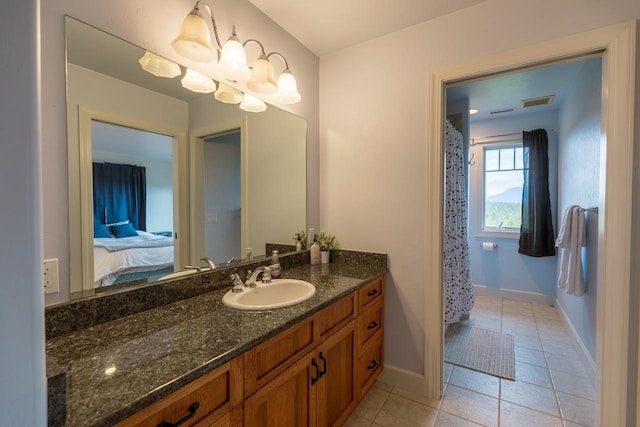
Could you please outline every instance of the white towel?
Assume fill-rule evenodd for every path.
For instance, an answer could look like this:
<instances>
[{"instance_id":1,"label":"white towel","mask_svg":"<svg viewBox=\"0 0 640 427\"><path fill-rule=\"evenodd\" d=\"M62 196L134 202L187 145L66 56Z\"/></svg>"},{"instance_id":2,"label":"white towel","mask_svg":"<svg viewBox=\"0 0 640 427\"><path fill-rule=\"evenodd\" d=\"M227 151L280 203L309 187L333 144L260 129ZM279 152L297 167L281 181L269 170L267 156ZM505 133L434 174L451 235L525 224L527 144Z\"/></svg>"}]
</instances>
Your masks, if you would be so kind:
<instances>
[{"instance_id":1,"label":"white towel","mask_svg":"<svg viewBox=\"0 0 640 427\"><path fill-rule=\"evenodd\" d=\"M582 296L585 290L585 285L582 270L582 250L584 235L584 210L575 205L568 208L565 212L559 233L556 241L556 245L562 252L559 271L558 282L558 287L565 290L569 295Z\"/></svg>"}]
</instances>

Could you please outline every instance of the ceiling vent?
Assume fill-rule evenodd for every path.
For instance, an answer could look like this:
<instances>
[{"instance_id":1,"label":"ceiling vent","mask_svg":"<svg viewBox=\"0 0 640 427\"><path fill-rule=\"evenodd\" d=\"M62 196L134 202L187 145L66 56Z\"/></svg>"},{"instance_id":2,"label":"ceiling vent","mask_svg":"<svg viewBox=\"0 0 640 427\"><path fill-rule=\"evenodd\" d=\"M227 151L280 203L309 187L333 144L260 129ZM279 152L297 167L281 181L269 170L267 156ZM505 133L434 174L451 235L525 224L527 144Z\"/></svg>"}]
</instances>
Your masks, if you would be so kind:
<instances>
[{"instance_id":1,"label":"ceiling vent","mask_svg":"<svg viewBox=\"0 0 640 427\"><path fill-rule=\"evenodd\" d=\"M548 105L552 103L555 97L555 95L549 95L543 97L533 98L522 100L521 101L521 107L523 108L527 108L531 107L538 106Z\"/></svg>"},{"instance_id":2,"label":"ceiling vent","mask_svg":"<svg viewBox=\"0 0 640 427\"><path fill-rule=\"evenodd\" d=\"M497 114L501 114L515 111L515 109L513 108L508 108L510 109L504 109L491 111L488 113L492 115Z\"/></svg>"}]
</instances>

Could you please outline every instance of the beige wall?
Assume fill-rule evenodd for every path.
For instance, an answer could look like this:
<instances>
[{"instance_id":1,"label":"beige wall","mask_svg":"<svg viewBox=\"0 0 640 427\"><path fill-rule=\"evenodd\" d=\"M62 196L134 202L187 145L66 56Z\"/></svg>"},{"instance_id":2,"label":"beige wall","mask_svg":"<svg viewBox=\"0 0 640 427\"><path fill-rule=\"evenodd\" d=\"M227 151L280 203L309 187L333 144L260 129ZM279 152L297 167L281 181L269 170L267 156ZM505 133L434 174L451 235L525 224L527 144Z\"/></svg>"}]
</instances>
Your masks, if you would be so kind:
<instances>
[{"instance_id":1,"label":"beige wall","mask_svg":"<svg viewBox=\"0 0 640 427\"><path fill-rule=\"evenodd\" d=\"M69 237L67 183L67 138L65 98L64 20L66 14L174 60L180 60L170 46L183 18L193 8L193 0L115 0L111 1L89 0L49 0L41 2L42 59L42 130L43 134L42 155L47 161L42 163L44 258L59 258L61 289L69 288ZM291 68L297 79L298 87L303 99L301 103L285 107L290 111L306 119L308 123L307 180L308 195L307 204L308 223L312 226L319 224L318 168L318 58L254 7L247 0L222 0L212 3L221 38L226 39L230 33L232 23L236 24L238 35L241 39L256 38L262 41L266 49L280 51L286 56ZM47 297L46 303L50 304L65 300L68 296L61 293ZM276 71L280 70L279 65L274 61Z\"/></svg>"},{"instance_id":2,"label":"beige wall","mask_svg":"<svg viewBox=\"0 0 640 427\"><path fill-rule=\"evenodd\" d=\"M385 349L386 363L419 374L423 373L424 343L423 289L441 285L423 281L425 246L425 181L434 178L425 170L427 102L427 72L433 68L512 49L574 33L640 17L640 3L634 0L546 0L531 2L500 0L490 0L472 7L362 44L321 58L320 199L322 228L338 235L343 247L388 252L390 259L390 272L387 290ZM349 191L344 191L345 183L349 183Z\"/></svg>"}]
</instances>

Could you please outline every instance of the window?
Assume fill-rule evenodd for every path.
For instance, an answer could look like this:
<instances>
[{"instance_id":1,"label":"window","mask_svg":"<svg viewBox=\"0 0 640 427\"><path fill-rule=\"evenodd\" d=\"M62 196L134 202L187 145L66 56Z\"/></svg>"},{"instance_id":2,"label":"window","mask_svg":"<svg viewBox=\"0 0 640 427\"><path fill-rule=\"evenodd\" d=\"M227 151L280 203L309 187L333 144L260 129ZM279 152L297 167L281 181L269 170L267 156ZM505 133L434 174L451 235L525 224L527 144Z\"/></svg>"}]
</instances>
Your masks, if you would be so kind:
<instances>
[{"instance_id":1,"label":"window","mask_svg":"<svg viewBox=\"0 0 640 427\"><path fill-rule=\"evenodd\" d=\"M521 214L524 164L523 166L523 148L521 143L516 144L484 147L482 209L482 230L494 232L520 232Z\"/></svg>"}]
</instances>

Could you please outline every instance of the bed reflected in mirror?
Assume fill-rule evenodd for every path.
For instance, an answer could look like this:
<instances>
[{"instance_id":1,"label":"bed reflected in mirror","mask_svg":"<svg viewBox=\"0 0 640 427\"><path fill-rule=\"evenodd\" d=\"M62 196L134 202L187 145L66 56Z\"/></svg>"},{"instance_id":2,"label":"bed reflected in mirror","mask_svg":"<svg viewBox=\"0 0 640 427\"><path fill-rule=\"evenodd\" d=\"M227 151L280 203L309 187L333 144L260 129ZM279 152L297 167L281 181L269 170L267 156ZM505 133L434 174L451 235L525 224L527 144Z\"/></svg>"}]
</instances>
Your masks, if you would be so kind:
<instances>
[{"instance_id":1,"label":"bed reflected in mirror","mask_svg":"<svg viewBox=\"0 0 640 427\"><path fill-rule=\"evenodd\" d=\"M150 277L165 275L174 271L173 220L172 137L166 135L94 120L91 124L94 244L94 287L101 288L116 285L145 282Z\"/></svg>"}]
</instances>

